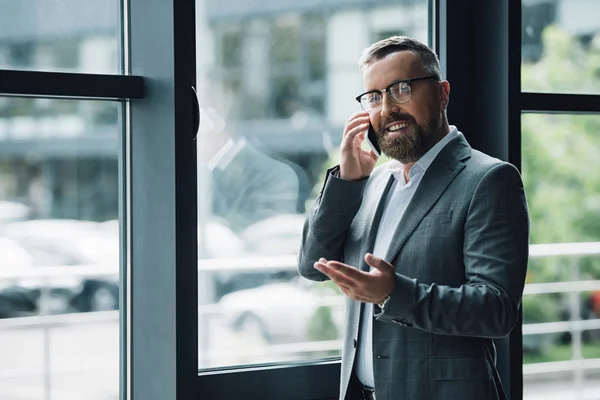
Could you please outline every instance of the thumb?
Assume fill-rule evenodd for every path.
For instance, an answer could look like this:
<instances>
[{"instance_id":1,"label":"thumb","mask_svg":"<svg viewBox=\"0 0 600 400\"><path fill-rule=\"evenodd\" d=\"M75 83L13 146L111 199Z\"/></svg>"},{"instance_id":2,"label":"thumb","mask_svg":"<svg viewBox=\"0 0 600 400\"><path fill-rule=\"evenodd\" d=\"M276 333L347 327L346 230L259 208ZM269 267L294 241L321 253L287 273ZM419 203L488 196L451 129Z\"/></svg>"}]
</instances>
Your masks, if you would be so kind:
<instances>
[{"instance_id":1,"label":"thumb","mask_svg":"<svg viewBox=\"0 0 600 400\"><path fill-rule=\"evenodd\" d=\"M368 265L381 271L382 272L388 272L391 270L393 270L393 266L386 261L380 258L375 256L371 253L367 253L365 256L365 260Z\"/></svg>"}]
</instances>

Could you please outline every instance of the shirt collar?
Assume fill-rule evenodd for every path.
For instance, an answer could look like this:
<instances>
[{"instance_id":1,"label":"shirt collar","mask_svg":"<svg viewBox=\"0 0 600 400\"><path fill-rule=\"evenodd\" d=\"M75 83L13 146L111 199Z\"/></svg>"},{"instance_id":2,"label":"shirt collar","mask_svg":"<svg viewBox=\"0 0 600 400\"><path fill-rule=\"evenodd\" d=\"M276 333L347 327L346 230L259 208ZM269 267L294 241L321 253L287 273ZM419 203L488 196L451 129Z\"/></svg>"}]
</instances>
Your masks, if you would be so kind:
<instances>
[{"instance_id":1,"label":"shirt collar","mask_svg":"<svg viewBox=\"0 0 600 400\"><path fill-rule=\"evenodd\" d=\"M422 174L426 171L443 148L453 139L459 136L460 134L455 126L451 125L450 128L450 132L439 141L414 164L409 173L410 178L414 178L418 174ZM404 172L404 165L397 160L393 160L388 163L388 168L397 180L406 184L403 172Z\"/></svg>"}]
</instances>

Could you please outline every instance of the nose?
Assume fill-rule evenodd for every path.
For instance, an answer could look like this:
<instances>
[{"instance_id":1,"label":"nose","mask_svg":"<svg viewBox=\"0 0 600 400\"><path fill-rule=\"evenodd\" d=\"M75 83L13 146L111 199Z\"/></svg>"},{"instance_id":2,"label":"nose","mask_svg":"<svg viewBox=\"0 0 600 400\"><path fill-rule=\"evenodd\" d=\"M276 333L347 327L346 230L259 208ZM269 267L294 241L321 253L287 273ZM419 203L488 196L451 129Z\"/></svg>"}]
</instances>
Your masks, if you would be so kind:
<instances>
[{"instance_id":1,"label":"nose","mask_svg":"<svg viewBox=\"0 0 600 400\"><path fill-rule=\"evenodd\" d=\"M385 93L382 97L381 109L381 113L382 117L386 118L400 110L400 108L399 104L392 100L389 94L390 93Z\"/></svg>"}]
</instances>

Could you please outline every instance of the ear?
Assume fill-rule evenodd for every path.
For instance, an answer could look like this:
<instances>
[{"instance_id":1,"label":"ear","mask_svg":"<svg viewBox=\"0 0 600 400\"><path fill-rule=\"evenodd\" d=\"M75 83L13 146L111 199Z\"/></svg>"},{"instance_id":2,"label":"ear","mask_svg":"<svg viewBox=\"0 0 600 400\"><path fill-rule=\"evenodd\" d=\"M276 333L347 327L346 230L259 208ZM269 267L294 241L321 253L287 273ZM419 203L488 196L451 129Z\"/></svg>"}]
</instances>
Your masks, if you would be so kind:
<instances>
[{"instance_id":1,"label":"ear","mask_svg":"<svg viewBox=\"0 0 600 400\"><path fill-rule=\"evenodd\" d=\"M449 102L450 86L449 82L447 81L441 81L440 84L440 106L442 111L446 110L447 107Z\"/></svg>"}]
</instances>

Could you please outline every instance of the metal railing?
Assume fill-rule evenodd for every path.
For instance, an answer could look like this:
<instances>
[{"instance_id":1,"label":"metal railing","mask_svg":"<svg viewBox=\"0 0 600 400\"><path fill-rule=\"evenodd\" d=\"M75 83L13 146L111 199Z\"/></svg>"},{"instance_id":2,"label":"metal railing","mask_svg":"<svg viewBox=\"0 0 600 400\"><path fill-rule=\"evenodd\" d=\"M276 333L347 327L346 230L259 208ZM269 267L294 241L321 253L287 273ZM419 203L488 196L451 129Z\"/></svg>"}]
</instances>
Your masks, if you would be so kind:
<instances>
[{"instance_id":1,"label":"metal railing","mask_svg":"<svg viewBox=\"0 0 600 400\"><path fill-rule=\"evenodd\" d=\"M593 329L600 329L600 320L580 320L580 310L579 293L600 290L600 280L580 280L579 271L579 257L600 255L600 242L530 245L530 259L553 257L570 257L571 281L559 282L526 284L524 295L559 293L569 294L570 321L523 324L523 335L529 335L570 332L572 339L572 360L524 364L523 371L525 376L573 371L576 387L582 386L584 370L600 369L600 359L584 359L582 355L582 331ZM51 315L4 319L0 319L0 331L28 328L43 330L44 350L44 380L48 398L51 390L52 360L50 359L51 329L72 325L107 323L118 323L119 317L118 311L75 314ZM295 270L297 261L295 255L281 257L261 257L222 259L200 259L197 266L202 276L219 271L244 271ZM98 266L64 267L58 266L39 269L31 269L18 273L5 273L0 275L0 281L17 282L21 280L33 280L49 284L54 278L85 278L116 277L114 267ZM341 340L273 345L255 349L251 355L263 355L275 351L298 354L319 351L336 351L341 349ZM199 307L200 317L218 316L223 311L218 304L204 304ZM0 377L31 375L32 371L18 370L0 371ZM343 307L343 299L339 297L323 297L323 305L338 306ZM220 356L217 352L208 352L204 360L214 360Z\"/></svg>"}]
</instances>

